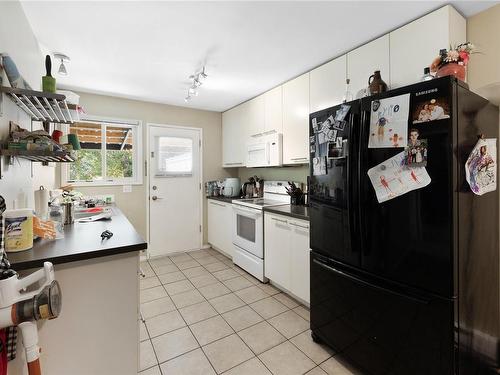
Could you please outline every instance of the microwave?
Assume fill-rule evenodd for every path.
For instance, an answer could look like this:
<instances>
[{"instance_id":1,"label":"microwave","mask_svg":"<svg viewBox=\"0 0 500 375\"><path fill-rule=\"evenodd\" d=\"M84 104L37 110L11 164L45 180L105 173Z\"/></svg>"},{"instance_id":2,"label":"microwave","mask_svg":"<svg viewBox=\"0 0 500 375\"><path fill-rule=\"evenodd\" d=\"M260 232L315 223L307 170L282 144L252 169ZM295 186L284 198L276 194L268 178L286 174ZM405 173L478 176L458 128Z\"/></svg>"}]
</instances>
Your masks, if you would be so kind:
<instances>
[{"instance_id":1,"label":"microwave","mask_svg":"<svg viewBox=\"0 0 500 375\"><path fill-rule=\"evenodd\" d=\"M247 143L246 164L247 168L254 167L273 167L282 165L282 134L280 133L273 132L269 134L261 134L251 137Z\"/></svg>"}]
</instances>

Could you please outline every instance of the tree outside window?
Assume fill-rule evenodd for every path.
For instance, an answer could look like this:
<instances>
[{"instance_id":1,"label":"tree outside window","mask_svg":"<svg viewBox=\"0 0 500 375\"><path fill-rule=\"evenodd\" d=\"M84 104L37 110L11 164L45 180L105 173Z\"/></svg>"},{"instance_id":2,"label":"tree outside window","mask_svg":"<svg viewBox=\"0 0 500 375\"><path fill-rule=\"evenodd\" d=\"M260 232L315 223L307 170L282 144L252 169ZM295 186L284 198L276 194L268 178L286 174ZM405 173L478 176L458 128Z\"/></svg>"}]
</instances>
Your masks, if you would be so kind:
<instances>
[{"instance_id":1,"label":"tree outside window","mask_svg":"<svg viewBox=\"0 0 500 375\"><path fill-rule=\"evenodd\" d=\"M70 125L70 133L77 135L81 146L81 150L76 151L76 161L69 164L68 182L76 182L129 181L134 179L135 162L137 127L127 125L123 125L88 122L79 122Z\"/></svg>"}]
</instances>

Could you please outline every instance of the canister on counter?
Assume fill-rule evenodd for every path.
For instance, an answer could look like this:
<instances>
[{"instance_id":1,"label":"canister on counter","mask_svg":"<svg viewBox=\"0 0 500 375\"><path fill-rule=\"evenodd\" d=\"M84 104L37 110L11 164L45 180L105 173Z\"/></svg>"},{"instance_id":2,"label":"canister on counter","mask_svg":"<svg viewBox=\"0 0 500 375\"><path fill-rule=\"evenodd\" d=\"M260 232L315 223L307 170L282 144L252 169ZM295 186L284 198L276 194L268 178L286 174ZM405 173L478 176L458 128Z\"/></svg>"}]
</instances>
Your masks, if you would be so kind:
<instances>
[{"instance_id":1,"label":"canister on counter","mask_svg":"<svg viewBox=\"0 0 500 375\"><path fill-rule=\"evenodd\" d=\"M33 213L31 209L15 209L11 210L7 210L3 213L3 217L5 232L5 252L15 252L27 250L33 248Z\"/></svg>"}]
</instances>

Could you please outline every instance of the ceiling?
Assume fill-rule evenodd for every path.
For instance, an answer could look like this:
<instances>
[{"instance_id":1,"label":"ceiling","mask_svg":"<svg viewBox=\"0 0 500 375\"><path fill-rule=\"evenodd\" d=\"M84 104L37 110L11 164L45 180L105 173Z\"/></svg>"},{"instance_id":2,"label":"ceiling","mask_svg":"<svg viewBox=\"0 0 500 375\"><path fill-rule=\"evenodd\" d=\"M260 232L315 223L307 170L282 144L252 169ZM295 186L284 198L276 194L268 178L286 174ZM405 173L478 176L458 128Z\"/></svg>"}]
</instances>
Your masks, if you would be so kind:
<instances>
[{"instance_id":1,"label":"ceiling","mask_svg":"<svg viewBox=\"0 0 500 375\"><path fill-rule=\"evenodd\" d=\"M317 66L349 50L444 5L445 1L351 1L337 2L281 1L275 2L253 1L214 2L126 1L97 2L83 1L21 1L26 15L43 49L68 55L72 60L67 66L69 73L67 77L57 77L60 86L76 90L217 111L223 111ZM201 88L198 96L188 103L183 102L190 84L187 78L204 64L209 77ZM469 16L498 3L489 1L458 1L452 3L463 15Z\"/></svg>"}]
</instances>

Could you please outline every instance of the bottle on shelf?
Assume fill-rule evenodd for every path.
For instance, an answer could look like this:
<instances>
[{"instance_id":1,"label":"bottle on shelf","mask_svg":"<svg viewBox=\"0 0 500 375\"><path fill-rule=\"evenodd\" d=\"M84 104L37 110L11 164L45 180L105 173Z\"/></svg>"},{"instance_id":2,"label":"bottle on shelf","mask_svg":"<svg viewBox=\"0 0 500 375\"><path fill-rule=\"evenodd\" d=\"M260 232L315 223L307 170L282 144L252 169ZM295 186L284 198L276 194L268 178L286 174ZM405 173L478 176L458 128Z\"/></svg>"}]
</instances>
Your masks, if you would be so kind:
<instances>
[{"instance_id":1,"label":"bottle on shelf","mask_svg":"<svg viewBox=\"0 0 500 375\"><path fill-rule=\"evenodd\" d=\"M350 90L350 80L348 77L346 80L346 88L344 96L344 100L343 101L344 103L349 102L353 100L353 96Z\"/></svg>"},{"instance_id":2,"label":"bottle on shelf","mask_svg":"<svg viewBox=\"0 0 500 375\"><path fill-rule=\"evenodd\" d=\"M421 79L422 82L432 80L434 78L431 74L430 71L430 67L425 67L424 70L424 74Z\"/></svg>"}]
</instances>

